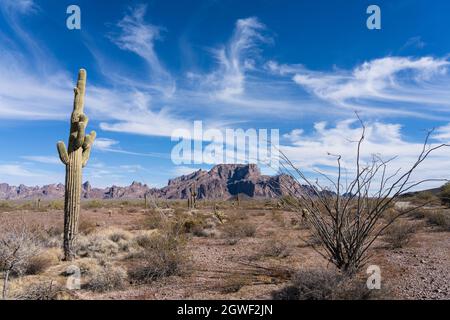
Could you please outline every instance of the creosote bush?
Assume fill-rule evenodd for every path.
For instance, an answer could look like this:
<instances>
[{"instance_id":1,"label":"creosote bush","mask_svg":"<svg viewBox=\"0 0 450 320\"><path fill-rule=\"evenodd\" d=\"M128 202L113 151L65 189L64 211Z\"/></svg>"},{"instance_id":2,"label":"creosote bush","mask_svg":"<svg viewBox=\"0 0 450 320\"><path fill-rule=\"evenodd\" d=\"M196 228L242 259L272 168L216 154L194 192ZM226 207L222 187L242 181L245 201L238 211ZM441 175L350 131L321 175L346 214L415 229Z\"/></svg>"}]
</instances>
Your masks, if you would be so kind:
<instances>
[{"instance_id":1,"label":"creosote bush","mask_svg":"<svg viewBox=\"0 0 450 320\"><path fill-rule=\"evenodd\" d=\"M129 270L129 274L131 279L138 282L147 283L164 277L181 274L184 270L187 260L187 256L185 250L185 238L181 233L177 233L170 229L160 231L148 236L139 238L137 243L141 246L141 251L138 256L140 260L136 265Z\"/></svg>"},{"instance_id":2,"label":"creosote bush","mask_svg":"<svg viewBox=\"0 0 450 320\"><path fill-rule=\"evenodd\" d=\"M425 219L428 224L432 226L437 226L440 230L445 231L450 231L450 210L435 209L433 210L420 208L415 210L408 214L408 217L415 219Z\"/></svg>"},{"instance_id":3,"label":"creosote bush","mask_svg":"<svg viewBox=\"0 0 450 320\"><path fill-rule=\"evenodd\" d=\"M40 244L36 237L23 222L21 225L0 226L3 227L0 231L0 272L3 272L3 278L2 295L3 299L7 299L9 280L9 278L14 275L22 275L26 272L30 259L38 253L41 249Z\"/></svg>"},{"instance_id":4,"label":"creosote bush","mask_svg":"<svg viewBox=\"0 0 450 320\"><path fill-rule=\"evenodd\" d=\"M57 300L60 293L65 290L57 283L53 281L42 281L37 283L33 283L25 287L23 291L19 296L15 297L15 299L22 300Z\"/></svg>"},{"instance_id":5,"label":"creosote bush","mask_svg":"<svg viewBox=\"0 0 450 320\"><path fill-rule=\"evenodd\" d=\"M87 235L95 231L96 227L97 227L96 223L90 220L86 219L82 219L79 224L78 230L80 234L81 233Z\"/></svg>"},{"instance_id":6,"label":"creosote bush","mask_svg":"<svg viewBox=\"0 0 450 320\"><path fill-rule=\"evenodd\" d=\"M439 197L442 203L443 204L449 207L450 207L450 181L448 184L447 182L444 186L443 185L439 194Z\"/></svg>"},{"instance_id":7,"label":"creosote bush","mask_svg":"<svg viewBox=\"0 0 450 320\"><path fill-rule=\"evenodd\" d=\"M423 219L425 218L427 214L427 210L426 210L422 208L418 208L408 213L408 215L407 216L414 219Z\"/></svg>"},{"instance_id":8,"label":"creosote bush","mask_svg":"<svg viewBox=\"0 0 450 320\"><path fill-rule=\"evenodd\" d=\"M0 201L0 212L8 212L14 210L15 207L11 202L7 201Z\"/></svg>"},{"instance_id":9,"label":"creosote bush","mask_svg":"<svg viewBox=\"0 0 450 320\"><path fill-rule=\"evenodd\" d=\"M393 249L397 248L401 248L407 245L410 241L413 235L417 229L417 225L409 222L405 221L398 220L387 228L384 235L384 239L389 245Z\"/></svg>"},{"instance_id":10,"label":"creosote bush","mask_svg":"<svg viewBox=\"0 0 450 320\"><path fill-rule=\"evenodd\" d=\"M427 222L432 225L438 226L440 228L445 231L450 231L450 212L442 210L433 210L426 215Z\"/></svg>"},{"instance_id":11,"label":"creosote bush","mask_svg":"<svg viewBox=\"0 0 450 320\"><path fill-rule=\"evenodd\" d=\"M285 242L279 239L270 239L265 242L260 251L260 255L264 257L284 258L289 256L292 252L292 247L290 246Z\"/></svg>"},{"instance_id":12,"label":"creosote bush","mask_svg":"<svg viewBox=\"0 0 450 320\"><path fill-rule=\"evenodd\" d=\"M238 239L248 237L253 237L256 232L256 226L249 221L247 216L242 212L236 212L228 217L227 221L221 225L221 230L225 238L231 238Z\"/></svg>"},{"instance_id":13,"label":"creosote bush","mask_svg":"<svg viewBox=\"0 0 450 320\"><path fill-rule=\"evenodd\" d=\"M220 292L225 294L234 293L238 292L241 288L250 284L251 284L251 280L248 276L240 274L232 274L228 276L220 283L219 290Z\"/></svg>"},{"instance_id":14,"label":"creosote bush","mask_svg":"<svg viewBox=\"0 0 450 320\"><path fill-rule=\"evenodd\" d=\"M90 281L84 286L89 290L97 292L103 292L115 290L120 290L124 288L126 284L127 276L127 272L123 268L112 265L111 263L101 262L100 264L101 268L93 272Z\"/></svg>"},{"instance_id":15,"label":"creosote bush","mask_svg":"<svg viewBox=\"0 0 450 320\"><path fill-rule=\"evenodd\" d=\"M141 226L142 224L145 229L158 229L163 225L164 221L164 219L161 213L157 212L157 210L150 210L145 216L142 221Z\"/></svg>"},{"instance_id":16,"label":"creosote bush","mask_svg":"<svg viewBox=\"0 0 450 320\"><path fill-rule=\"evenodd\" d=\"M373 294L372 290L367 289L365 281L360 281L345 275L335 270L321 269L315 269L311 270L302 270L294 275L289 285L279 290L272 293L272 298L276 300L363 300L370 299Z\"/></svg>"}]
</instances>

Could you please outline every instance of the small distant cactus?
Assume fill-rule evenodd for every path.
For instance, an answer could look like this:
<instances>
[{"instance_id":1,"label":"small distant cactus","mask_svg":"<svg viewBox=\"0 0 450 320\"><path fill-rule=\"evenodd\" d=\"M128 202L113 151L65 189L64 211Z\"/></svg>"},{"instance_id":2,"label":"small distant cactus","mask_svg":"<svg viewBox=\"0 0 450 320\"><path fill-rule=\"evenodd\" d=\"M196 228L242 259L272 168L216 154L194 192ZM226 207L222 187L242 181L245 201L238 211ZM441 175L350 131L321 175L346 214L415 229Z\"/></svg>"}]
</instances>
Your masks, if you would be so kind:
<instances>
[{"instance_id":1,"label":"small distant cactus","mask_svg":"<svg viewBox=\"0 0 450 320\"><path fill-rule=\"evenodd\" d=\"M146 192L144 195L144 208L147 209L148 207L148 196Z\"/></svg>"},{"instance_id":2,"label":"small distant cactus","mask_svg":"<svg viewBox=\"0 0 450 320\"><path fill-rule=\"evenodd\" d=\"M196 203L197 191L195 181L190 188L190 194L188 200L188 205L189 209L195 209L196 207Z\"/></svg>"},{"instance_id":3,"label":"small distant cactus","mask_svg":"<svg viewBox=\"0 0 450 320\"><path fill-rule=\"evenodd\" d=\"M74 102L71 120L69 140L67 150L63 141L57 142L57 148L60 159L66 167L65 192L64 219L64 236L63 245L65 260L73 260L75 256L73 249L74 242L78 231L78 221L80 210L80 202L82 187L82 169L88 162L92 145L96 137L95 130L86 136L85 131L88 122L88 118L84 113L84 101L87 72L83 69L79 69L77 85L74 89Z\"/></svg>"},{"instance_id":4,"label":"small distant cactus","mask_svg":"<svg viewBox=\"0 0 450 320\"><path fill-rule=\"evenodd\" d=\"M218 219L221 224L223 224L225 221L226 216L225 215L223 212L219 210L217 204L214 205L214 210L213 212L214 216Z\"/></svg>"}]
</instances>

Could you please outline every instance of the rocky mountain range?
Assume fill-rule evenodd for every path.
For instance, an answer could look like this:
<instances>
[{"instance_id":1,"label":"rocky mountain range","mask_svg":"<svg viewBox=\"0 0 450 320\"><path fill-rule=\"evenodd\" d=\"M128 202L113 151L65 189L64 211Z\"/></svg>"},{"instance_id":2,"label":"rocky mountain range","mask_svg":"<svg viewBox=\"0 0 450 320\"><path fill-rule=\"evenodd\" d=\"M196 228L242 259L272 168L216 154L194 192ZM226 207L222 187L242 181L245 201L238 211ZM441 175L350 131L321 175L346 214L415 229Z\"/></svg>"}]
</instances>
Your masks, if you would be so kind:
<instances>
[{"instance_id":1,"label":"rocky mountain range","mask_svg":"<svg viewBox=\"0 0 450 320\"><path fill-rule=\"evenodd\" d=\"M274 198L286 195L290 192L298 193L310 191L309 187L298 185L290 175L267 176L261 174L259 168L254 164L222 164L214 166L210 171L201 170L169 180L168 185L162 188L152 188L139 182L134 182L130 185L125 187L115 186L104 188L93 188L88 181L82 185L82 198L87 199L133 199L144 198L145 194L162 199L187 199L190 193L190 187L195 186L198 199L229 199L239 194L252 198ZM5 183L0 183L0 199L5 200L32 199L58 199L64 197L64 184L53 184L42 186L29 187L24 185L12 186Z\"/></svg>"}]
</instances>

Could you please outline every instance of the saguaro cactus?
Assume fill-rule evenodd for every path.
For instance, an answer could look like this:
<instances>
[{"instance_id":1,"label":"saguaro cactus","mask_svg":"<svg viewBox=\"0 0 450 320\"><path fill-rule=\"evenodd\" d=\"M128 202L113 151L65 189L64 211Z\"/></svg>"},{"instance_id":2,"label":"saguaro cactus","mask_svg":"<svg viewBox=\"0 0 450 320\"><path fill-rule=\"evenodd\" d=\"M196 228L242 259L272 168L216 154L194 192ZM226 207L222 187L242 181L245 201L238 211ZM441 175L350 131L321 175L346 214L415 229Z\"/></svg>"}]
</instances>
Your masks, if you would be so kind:
<instances>
[{"instance_id":1,"label":"saguaro cactus","mask_svg":"<svg viewBox=\"0 0 450 320\"><path fill-rule=\"evenodd\" d=\"M78 219L80 211L80 202L82 186L82 168L87 164L90 154L91 148L96 136L95 130L85 136L85 130L88 122L88 118L84 113L84 101L86 81L86 71L83 69L79 69L77 85L74 89L74 98L73 111L71 117L70 132L67 150L64 142L60 141L57 144L57 148L61 161L66 167L65 190L64 221L64 232L63 247L66 260L72 260L75 256L73 249L74 241L78 231Z\"/></svg>"},{"instance_id":2,"label":"saguaro cactus","mask_svg":"<svg viewBox=\"0 0 450 320\"><path fill-rule=\"evenodd\" d=\"M196 184L195 182L191 185L190 190L190 194L188 200L188 205L189 209L195 209L196 207L196 203L197 191Z\"/></svg>"}]
</instances>

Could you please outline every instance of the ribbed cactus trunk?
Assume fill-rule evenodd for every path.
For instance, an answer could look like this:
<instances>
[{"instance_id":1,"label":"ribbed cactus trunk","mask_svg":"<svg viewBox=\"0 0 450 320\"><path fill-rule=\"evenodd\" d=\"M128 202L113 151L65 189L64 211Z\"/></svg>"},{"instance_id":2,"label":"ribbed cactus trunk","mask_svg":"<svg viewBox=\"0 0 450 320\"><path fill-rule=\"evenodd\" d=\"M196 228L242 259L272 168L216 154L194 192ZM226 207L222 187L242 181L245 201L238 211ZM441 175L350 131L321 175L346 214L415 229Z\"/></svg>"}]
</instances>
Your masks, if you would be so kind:
<instances>
[{"instance_id":1,"label":"ribbed cactus trunk","mask_svg":"<svg viewBox=\"0 0 450 320\"><path fill-rule=\"evenodd\" d=\"M70 133L68 147L67 150L64 142L60 141L57 143L57 147L60 159L66 167L65 190L64 223L64 234L63 245L65 260L73 260L75 256L73 249L78 229L78 221L80 210L80 204L82 184L82 168L86 165L90 155L90 151L96 136L95 130L88 135L85 135L85 130L89 119L84 114L84 101L86 81L86 72L83 68L79 70L77 85L74 89L74 102L73 111L71 117Z\"/></svg>"}]
</instances>

